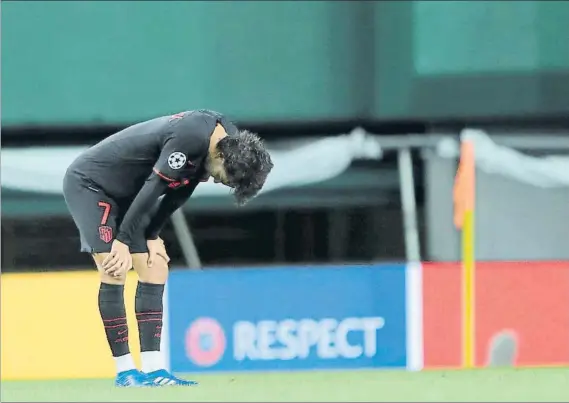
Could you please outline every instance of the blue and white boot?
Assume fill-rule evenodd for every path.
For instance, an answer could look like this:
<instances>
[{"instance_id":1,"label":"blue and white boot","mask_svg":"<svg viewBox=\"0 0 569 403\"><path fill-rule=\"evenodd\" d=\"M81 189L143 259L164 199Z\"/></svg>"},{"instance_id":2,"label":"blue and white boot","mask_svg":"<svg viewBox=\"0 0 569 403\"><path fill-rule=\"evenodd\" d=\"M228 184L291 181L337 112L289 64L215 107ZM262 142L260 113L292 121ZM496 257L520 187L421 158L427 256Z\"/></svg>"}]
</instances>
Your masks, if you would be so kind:
<instances>
[{"instance_id":1,"label":"blue and white boot","mask_svg":"<svg viewBox=\"0 0 569 403\"><path fill-rule=\"evenodd\" d=\"M132 369L130 370L124 371L117 374L115 381L115 387L151 387L155 385L151 382L150 382L147 375L143 373L136 369Z\"/></svg>"},{"instance_id":2,"label":"blue and white boot","mask_svg":"<svg viewBox=\"0 0 569 403\"><path fill-rule=\"evenodd\" d=\"M164 369L151 372L145 374L149 382L154 386L194 386L199 384L194 381L185 380L177 377L172 374Z\"/></svg>"}]
</instances>

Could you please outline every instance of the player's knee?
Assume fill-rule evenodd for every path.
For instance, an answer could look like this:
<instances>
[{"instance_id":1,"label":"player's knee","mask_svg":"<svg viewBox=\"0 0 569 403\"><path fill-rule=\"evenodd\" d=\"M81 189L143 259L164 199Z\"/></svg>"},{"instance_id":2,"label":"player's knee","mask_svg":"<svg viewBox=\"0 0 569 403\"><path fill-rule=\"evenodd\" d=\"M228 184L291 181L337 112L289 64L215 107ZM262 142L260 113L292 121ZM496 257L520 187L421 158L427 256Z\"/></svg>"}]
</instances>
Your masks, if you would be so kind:
<instances>
[{"instance_id":1,"label":"player's knee","mask_svg":"<svg viewBox=\"0 0 569 403\"><path fill-rule=\"evenodd\" d=\"M126 282L126 274L115 277L116 276L111 276L103 272L99 271L101 283L119 285L124 285Z\"/></svg>"},{"instance_id":2,"label":"player's knee","mask_svg":"<svg viewBox=\"0 0 569 403\"><path fill-rule=\"evenodd\" d=\"M106 274L103 268L103 263L105 259L108 255L108 253L97 253L92 255L98 270L101 282L107 284L123 285L126 281L126 274L118 277L113 276Z\"/></svg>"},{"instance_id":3,"label":"player's knee","mask_svg":"<svg viewBox=\"0 0 569 403\"><path fill-rule=\"evenodd\" d=\"M133 266L139 277L139 281L152 284L165 284L168 277L168 264L165 259L160 256L156 256L151 267L148 267L148 254L133 254Z\"/></svg>"}]
</instances>

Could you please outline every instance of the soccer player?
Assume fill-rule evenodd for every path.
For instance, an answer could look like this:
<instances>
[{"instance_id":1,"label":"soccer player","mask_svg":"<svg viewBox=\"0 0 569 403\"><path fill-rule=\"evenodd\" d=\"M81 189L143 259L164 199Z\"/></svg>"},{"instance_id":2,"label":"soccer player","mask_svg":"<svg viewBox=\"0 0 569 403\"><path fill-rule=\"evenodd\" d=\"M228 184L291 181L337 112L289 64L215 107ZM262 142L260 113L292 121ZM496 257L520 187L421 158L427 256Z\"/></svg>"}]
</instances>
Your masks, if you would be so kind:
<instances>
[{"instance_id":1,"label":"soccer player","mask_svg":"<svg viewBox=\"0 0 569 403\"><path fill-rule=\"evenodd\" d=\"M258 136L245 130L240 130L221 114L207 110L196 110L157 118L131 126L105 139L81 154L67 169L63 185L65 200L80 234L81 250L92 255L100 275L98 304L108 343L117 367L116 386L194 385L195 382L180 379L167 371L160 349L163 309L163 293L168 274L168 257L159 234L167 218L190 197L198 184L213 177L214 181L230 187L238 205L243 205L260 191L273 166L270 156ZM128 345L128 332L123 294L127 271L132 268L137 272L138 278L135 301L135 308L141 348L142 371L136 369Z\"/></svg>"}]
</instances>

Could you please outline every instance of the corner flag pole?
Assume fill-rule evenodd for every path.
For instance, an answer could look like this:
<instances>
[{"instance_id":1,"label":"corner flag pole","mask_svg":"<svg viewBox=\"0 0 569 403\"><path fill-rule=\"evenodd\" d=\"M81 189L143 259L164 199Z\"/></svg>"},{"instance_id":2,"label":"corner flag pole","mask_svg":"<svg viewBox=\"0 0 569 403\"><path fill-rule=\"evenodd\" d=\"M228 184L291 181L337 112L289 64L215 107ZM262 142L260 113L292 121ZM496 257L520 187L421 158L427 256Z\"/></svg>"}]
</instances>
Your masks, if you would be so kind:
<instances>
[{"instance_id":1,"label":"corner flag pole","mask_svg":"<svg viewBox=\"0 0 569 403\"><path fill-rule=\"evenodd\" d=\"M460 160L455 182L454 195L455 208L454 219L456 227L462 230L461 236L462 250L462 338L463 367L473 368L475 363L475 327L474 322L475 282L475 249L474 245L475 239L475 168L474 147L471 141L466 140L461 143Z\"/></svg>"}]
</instances>

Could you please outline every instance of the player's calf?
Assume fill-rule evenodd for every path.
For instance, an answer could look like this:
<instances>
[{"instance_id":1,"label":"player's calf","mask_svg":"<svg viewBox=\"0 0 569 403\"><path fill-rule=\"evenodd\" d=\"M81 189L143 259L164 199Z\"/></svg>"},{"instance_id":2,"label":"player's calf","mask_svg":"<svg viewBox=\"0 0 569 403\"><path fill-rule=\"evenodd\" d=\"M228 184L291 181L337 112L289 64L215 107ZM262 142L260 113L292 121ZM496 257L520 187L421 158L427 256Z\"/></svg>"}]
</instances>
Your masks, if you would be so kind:
<instances>
[{"instance_id":1,"label":"player's calf","mask_svg":"<svg viewBox=\"0 0 569 403\"><path fill-rule=\"evenodd\" d=\"M148 258L148 254L133 254L133 262L135 270L139 277L135 298L135 311L138 325L141 350L142 371L146 373L156 371L165 368L164 361L160 349L163 320L163 299L164 289L168 274L168 267L166 261L159 257L150 269L147 264Z\"/></svg>"},{"instance_id":2,"label":"player's calf","mask_svg":"<svg viewBox=\"0 0 569 403\"><path fill-rule=\"evenodd\" d=\"M147 266L148 254L133 254L134 267L139 276L135 300L135 309L138 325L141 350L142 371L148 376L148 380L155 386L189 386L196 385L196 382L184 380L176 377L166 370L163 356L160 350L163 320L163 297L165 284L168 276L168 266L166 261L160 257L156 258L151 268Z\"/></svg>"},{"instance_id":3,"label":"player's calf","mask_svg":"<svg viewBox=\"0 0 569 403\"><path fill-rule=\"evenodd\" d=\"M165 368L160 349L163 321L163 302L164 284L154 284L141 282L139 281L137 286L135 300L135 310L138 326L141 351L142 365L143 372L150 372Z\"/></svg>"},{"instance_id":4,"label":"player's calf","mask_svg":"<svg viewBox=\"0 0 569 403\"><path fill-rule=\"evenodd\" d=\"M104 260L106 254L96 254L94 258L101 276L101 280L98 297L98 304L100 315L104 328L107 341L116 364L118 374L128 373L126 378L131 379L132 372L135 368L134 361L130 353L129 344L129 331L127 323L126 312L124 301L124 280L107 277L102 270L102 260Z\"/></svg>"},{"instance_id":5,"label":"player's calf","mask_svg":"<svg viewBox=\"0 0 569 403\"><path fill-rule=\"evenodd\" d=\"M113 357L116 363L118 373L129 371L135 369L135 365L129 350L129 335L124 302L124 285L100 283L98 303L99 301L99 310L108 343Z\"/></svg>"}]
</instances>

